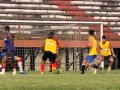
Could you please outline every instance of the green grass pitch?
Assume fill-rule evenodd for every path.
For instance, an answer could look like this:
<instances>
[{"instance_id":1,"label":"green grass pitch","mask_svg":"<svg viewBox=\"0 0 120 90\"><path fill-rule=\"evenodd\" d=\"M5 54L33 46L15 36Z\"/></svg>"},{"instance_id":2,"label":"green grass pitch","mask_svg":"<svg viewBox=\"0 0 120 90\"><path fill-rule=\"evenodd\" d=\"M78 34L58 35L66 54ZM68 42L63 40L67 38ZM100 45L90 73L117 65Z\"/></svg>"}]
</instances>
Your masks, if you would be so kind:
<instances>
[{"instance_id":1,"label":"green grass pitch","mask_svg":"<svg viewBox=\"0 0 120 90\"><path fill-rule=\"evenodd\" d=\"M4 75L0 75L0 90L120 90L120 70L114 70L110 73L109 74L106 70L104 73L100 74L92 75L94 74L87 73L83 75L79 74L81 72L75 71L71 71L67 72L65 71L61 74L55 74L48 72L47 72L43 75L40 74L40 72L28 72L28 74L24 74L24 75L18 73L15 75L14 76L9 73L11 72L8 72Z\"/></svg>"}]
</instances>

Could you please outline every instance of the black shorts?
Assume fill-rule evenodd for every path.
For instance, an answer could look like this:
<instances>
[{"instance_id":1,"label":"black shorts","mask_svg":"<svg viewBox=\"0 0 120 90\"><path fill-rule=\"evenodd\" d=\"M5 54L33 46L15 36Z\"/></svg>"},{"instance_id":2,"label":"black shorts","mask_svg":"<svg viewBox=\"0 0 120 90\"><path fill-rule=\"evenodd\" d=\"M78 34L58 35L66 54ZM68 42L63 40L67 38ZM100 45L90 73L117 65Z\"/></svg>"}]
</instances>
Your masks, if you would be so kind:
<instances>
[{"instance_id":1,"label":"black shorts","mask_svg":"<svg viewBox=\"0 0 120 90\"><path fill-rule=\"evenodd\" d=\"M48 51L44 51L44 53L42 59L43 61L44 59L45 63L48 58L50 62L55 63L56 55L56 54L51 53L53 52Z\"/></svg>"},{"instance_id":2,"label":"black shorts","mask_svg":"<svg viewBox=\"0 0 120 90\"><path fill-rule=\"evenodd\" d=\"M113 55L109 55L107 56L103 56L105 61L108 61L112 56Z\"/></svg>"}]
</instances>

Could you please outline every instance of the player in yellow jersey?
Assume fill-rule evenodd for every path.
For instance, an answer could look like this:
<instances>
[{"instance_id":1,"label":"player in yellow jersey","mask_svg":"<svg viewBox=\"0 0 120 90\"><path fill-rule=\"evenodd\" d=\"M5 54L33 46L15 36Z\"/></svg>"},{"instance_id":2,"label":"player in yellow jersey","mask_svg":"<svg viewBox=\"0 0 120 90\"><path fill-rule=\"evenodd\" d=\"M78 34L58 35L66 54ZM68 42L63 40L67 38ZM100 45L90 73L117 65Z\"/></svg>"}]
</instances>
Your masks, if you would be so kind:
<instances>
[{"instance_id":1,"label":"player in yellow jersey","mask_svg":"<svg viewBox=\"0 0 120 90\"><path fill-rule=\"evenodd\" d=\"M109 65L108 70L110 71L113 64L115 55L113 49L114 48L111 48L110 42L106 40L106 36L102 36L102 42L99 43L99 51L100 49L99 53L100 51L98 59L96 63L96 64L93 65L94 69L95 67L94 74L96 74L97 70L99 67L100 63L104 60L108 60L109 61Z\"/></svg>"},{"instance_id":2,"label":"player in yellow jersey","mask_svg":"<svg viewBox=\"0 0 120 90\"><path fill-rule=\"evenodd\" d=\"M85 60L83 60L81 68L81 74L84 74L86 66L90 66L93 62L97 56L97 41L94 35L94 30L89 30L89 37L88 41L89 53Z\"/></svg>"},{"instance_id":3,"label":"player in yellow jersey","mask_svg":"<svg viewBox=\"0 0 120 90\"><path fill-rule=\"evenodd\" d=\"M44 53L42 58L42 62L40 68L41 66L41 74L44 74L44 71L45 65L44 65L47 59L49 59L49 60L52 64L52 70L56 70L56 63L55 62L57 51L58 53L57 48L57 42L54 38L54 33L53 32L49 32L51 33L49 34L47 39L45 39L44 48Z\"/></svg>"}]
</instances>

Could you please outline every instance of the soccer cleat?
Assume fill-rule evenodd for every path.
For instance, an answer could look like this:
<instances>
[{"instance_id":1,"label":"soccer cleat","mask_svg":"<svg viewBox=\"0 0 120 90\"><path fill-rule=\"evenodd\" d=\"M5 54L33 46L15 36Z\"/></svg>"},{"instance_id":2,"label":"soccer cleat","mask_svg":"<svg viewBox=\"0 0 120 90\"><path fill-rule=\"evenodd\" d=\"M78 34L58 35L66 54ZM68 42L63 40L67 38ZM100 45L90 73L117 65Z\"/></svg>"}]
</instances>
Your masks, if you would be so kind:
<instances>
[{"instance_id":1,"label":"soccer cleat","mask_svg":"<svg viewBox=\"0 0 120 90\"><path fill-rule=\"evenodd\" d=\"M27 74L27 72L23 71L21 72L19 73L21 74Z\"/></svg>"},{"instance_id":2,"label":"soccer cleat","mask_svg":"<svg viewBox=\"0 0 120 90\"><path fill-rule=\"evenodd\" d=\"M43 73L45 72L41 72L41 75L45 74Z\"/></svg>"},{"instance_id":3,"label":"soccer cleat","mask_svg":"<svg viewBox=\"0 0 120 90\"><path fill-rule=\"evenodd\" d=\"M111 69L106 69L109 71L111 71Z\"/></svg>"},{"instance_id":4,"label":"soccer cleat","mask_svg":"<svg viewBox=\"0 0 120 90\"><path fill-rule=\"evenodd\" d=\"M82 74L84 74L84 72L79 73Z\"/></svg>"},{"instance_id":5,"label":"soccer cleat","mask_svg":"<svg viewBox=\"0 0 120 90\"><path fill-rule=\"evenodd\" d=\"M5 74L5 69L2 69L0 73L1 75Z\"/></svg>"},{"instance_id":6,"label":"soccer cleat","mask_svg":"<svg viewBox=\"0 0 120 90\"><path fill-rule=\"evenodd\" d=\"M111 67L109 66L107 70L110 71L111 71Z\"/></svg>"},{"instance_id":7,"label":"soccer cleat","mask_svg":"<svg viewBox=\"0 0 120 90\"><path fill-rule=\"evenodd\" d=\"M81 74L84 74L86 69L86 65L82 65L81 68Z\"/></svg>"},{"instance_id":8,"label":"soccer cleat","mask_svg":"<svg viewBox=\"0 0 120 90\"><path fill-rule=\"evenodd\" d=\"M94 69L93 75L94 74L98 73L97 72L97 69Z\"/></svg>"},{"instance_id":9,"label":"soccer cleat","mask_svg":"<svg viewBox=\"0 0 120 90\"><path fill-rule=\"evenodd\" d=\"M0 72L0 75L6 74L4 72Z\"/></svg>"},{"instance_id":10,"label":"soccer cleat","mask_svg":"<svg viewBox=\"0 0 120 90\"><path fill-rule=\"evenodd\" d=\"M16 69L13 69L13 75L16 75Z\"/></svg>"}]
</instances>

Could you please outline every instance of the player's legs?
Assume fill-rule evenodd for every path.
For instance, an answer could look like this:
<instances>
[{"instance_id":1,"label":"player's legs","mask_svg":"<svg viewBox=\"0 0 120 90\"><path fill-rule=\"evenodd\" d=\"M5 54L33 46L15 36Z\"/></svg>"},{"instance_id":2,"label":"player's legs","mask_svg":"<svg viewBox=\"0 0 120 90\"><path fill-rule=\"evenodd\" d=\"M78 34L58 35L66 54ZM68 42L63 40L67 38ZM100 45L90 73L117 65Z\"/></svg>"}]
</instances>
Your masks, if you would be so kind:
<instances>
[{"instance_id":1,"label":"player's legs","mask_svg":"<svg viewBox=\"0 0 120 90\"><path fill-rule=\"evenodd\" d=\"M21 57L15 56L14 57L14 58L17 62L19 68L19 72L22 73L23 71L22 61Z\"/></svg>"},{"instance_id":2,"label":"player's legs","mask_svg":"<svg viewBox=\"0 0 120 90\"><path fill-rule=\"evenodd\" d=\"M16 70L14 62L14 58L8 58L8 59L7 63L11 66L13 71L13 75L17 74L16 73Z\"/></svg>"},{"instance_id":3,"label":"player's legs","mask_svg":"<svg viewBox=\"0 0 120 90\"><path fill-rule=\"evenodd\" d=\"M59 60L55 58L57 58L55 54L51 53L51 56L49 58L50 62L52 62L52 72L55 74L60 74L61 73L61 69L59 69Z\"/></svg>"},{"instance_id":4,"label":"player's legs","mask_svg":"<svg viewBox=\"0 0 120 90\"><path fill-rule=\"evenodd\" d=\"M57 68L57 66L55 62L56 58L56 55L50 52L50 54L48 58L49 58L49 60L52 64L52 71L56 70Z\"/></svg>"},{"instance_id":5,"label":"player's legs","mask_svg":"<svg viewBox=\"0 0 120 90\"><path fill-rule=\"evenodd\" d=\"M41 74L44 74L45 68L45 63L49 55L49 53L45 51L42 57L42 61L40 67Z\"/></svg>"},{"instance_id":6,"label":"player's legs","mask_svg":"<svg viewBox=\"0 0 120 90\"><path fill-rule=\"evenodd\" d=\"M43 59L42 58L41 66L40 64L41 74L44 74L45 68L45 61L47 60Z\"/></svg>"},{"instance_id":7,"label":"player's legs","mask_svg":"<svg viewBox=\"0 0 120 90\"><path fill-rule=\"evenodd\" d=\"M14 58L17 62L18 60L18 64L20 72L23 72L22 66L22 62L20 57L16 56L14 56ZM2 54L1 52L0 61L0 68L2 68L2 60L5 55L4 51ZM12 66L13 66L13 65L12 64Z\"/></svg>"},{"instance_id":8,"label":"player's legs","mask_svg":"<svg viewBox=\"0 0 120 90\"><path fill-rule=\"evenodd\" d=\"M49 67L49 69L50 67L49 72L52 72L52 62L50 62Z\"/></svg>"},{"instance_id":9,"label":"player's legs","mask_svg":"<svg viewBox=\"0 0 120 90\"><path fill-rule=\"evenodd\" d=\"M0 57L0 68L2 68L2 60L5 55L5 52L1 52Z\"/></svg>"},{"instance_id":10,"label":"player's legs","mask_svg":"<svg viewBox=\"0 0 120 90\"><path fill-rule=\"evenodd\" d=\"M60 64L59 59L56 59L55 62L58 70L60 68Z\"/></svg>"},{"instance_id":11,"label":"player's legs","mask_svg":"<svg viewBox=\"0 0 120 90\"><path fill-rule=\"evenodd\" d=\"M83 60L81 67L81 74L84 74L85 69L87 64L88 64L87 60Z\"/></svg>"},{"instance_id":12,"label":"player's legs","mask_svg":"<svg viewBox=\"0 0 120 90\"><path fill-rule=\"evenodd\" d=\"M96 64L91 65L94 66L92 67L98 69L100 64L104 59L104 56L99 56L97 59Z\"/></svg>"},{"instance_id":13,"label":"player's legs","mask_svg":"<svg viewBox=\"0 0 120 90\"><path fill-rule=\"evenodd\" d=\"M84 74L86 67L87 66L91 66L91 64L97 56L95 55L90 56L88 55L85 60L84 59L81 67L81 74Z\"/></svg>"},{"instance_id":14,"label":"player's legs","mask_svg":"<svg viewBox=\"0 0 120 90\"><path fill-rule=\"evenodd\" d=\"M57 56L55 57L55 64L56 64L56 67L58 69L59 68L59 60L57 58L58 57L58 54L54 55ZM50 69L49 72L52 72L52 62L50 61L50 65L49 66L50 66ZM54 57L54 56L53 56ZM54 58L53 59L54 59Z\"/></svg>"},{"instance_id":15,"label":"player's legs","mask_svg":"<svg viewBox=\"0 0 120 90\"><path fill-rule=\"evenodd\" d=\"M10 62L10 66L12 67L13 71L13 75L17 74L16 73L16 69L14 63L15 59L14 61L15 57L14 59L15 55L15 50L13 49L10 53L8 59Z\"/></svg>"},{"instance_id":16,"label":"player's legs","mask_svg":"<svg viewBox=\"0 0 120 90\"><path fill-rule=\"evenodd\" d=\"M114 62L114 60L113 56L109 56L109 62L108 71L110 71Z\"/></svg>"},{"instance_id":17,"label":"player's legs","mask_svg":"<svg viewBox=\"0 0 120 90\"><path fill-rule=\"evenodd\" d=\"M104 59L104 56L99 56L96 62L97 63L92 65L92 66L94 69L93 75L94 74L96 74L99 67L99 66Z\"/></svg>"},{"instance_id":18,"label":"player's legs","mask_svg":"<svg viewBox=\"0 0 120 90\"><path fill-rule=\"evenodd\" d=\"M59 66L59 60L55 60L56 67L58 70ZM49 66L50 68L49 72L52 72L52 62L51 61Z\"/></svg>"},{"instance_id":19,"label":"player's legs","mask_svg":"<svg viewBox=\"0 0 120 90\"><path fill-rule=\"evenodd\" d=\"M5 55L2 59L2 72L1 70L0 74L5 74L6 67L6 63L8 58L8 55Z\"/></svg>"},{"instance_id":20,"label":"player's legs","mask_svg":"<svg viewBox=\"0 0 120 90\"><path fill-rule=\"evenodd\" d=\"M59 58L59 54L56 54L55 62L57 67L58 70L60 65Z\"/></svg>"}]
</instances>

